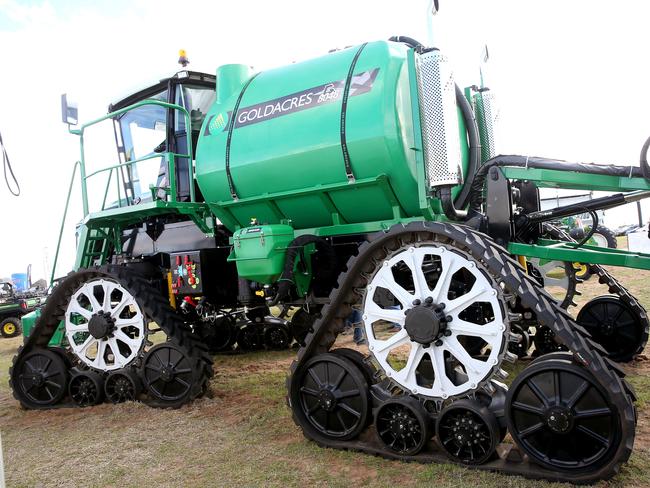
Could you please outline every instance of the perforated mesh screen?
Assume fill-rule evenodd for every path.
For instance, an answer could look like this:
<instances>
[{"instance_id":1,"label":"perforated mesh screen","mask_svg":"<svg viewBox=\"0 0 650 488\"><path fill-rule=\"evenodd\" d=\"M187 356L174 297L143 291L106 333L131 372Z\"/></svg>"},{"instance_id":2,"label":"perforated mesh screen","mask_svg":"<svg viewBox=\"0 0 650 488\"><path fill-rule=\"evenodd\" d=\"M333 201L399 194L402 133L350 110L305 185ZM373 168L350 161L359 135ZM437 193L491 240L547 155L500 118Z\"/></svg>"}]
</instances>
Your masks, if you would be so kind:
<instances>
[{"instance_id":1,"label":"perforated mesh screen","mask_svg":"<svg viewBox=\"0 0 650 488\"><path fill-rule=\"evenodd\" d=\"M483 107L483 114L484 120L482 121L483 137L483 155L484 159L489 159L497 155L496 146L496 131L498 119L498 111L495 102L493 93L489 91L483 91L481 95Z\"/></svg>"},{"instance_id":2,"label":"perforated mesh screen","mask_svg":"<svg viewBox=\"0 0 650 488\"><path fill-rule=\"evenodd\" d=\"M426 171L430 187L462 183L461 158L458 119L455 97L455 85L452 71L449 66L447 58L438 51L432 51L416 57L416 65L421 123L424 148L424 155Z\"/></svg>"}]
</instances>

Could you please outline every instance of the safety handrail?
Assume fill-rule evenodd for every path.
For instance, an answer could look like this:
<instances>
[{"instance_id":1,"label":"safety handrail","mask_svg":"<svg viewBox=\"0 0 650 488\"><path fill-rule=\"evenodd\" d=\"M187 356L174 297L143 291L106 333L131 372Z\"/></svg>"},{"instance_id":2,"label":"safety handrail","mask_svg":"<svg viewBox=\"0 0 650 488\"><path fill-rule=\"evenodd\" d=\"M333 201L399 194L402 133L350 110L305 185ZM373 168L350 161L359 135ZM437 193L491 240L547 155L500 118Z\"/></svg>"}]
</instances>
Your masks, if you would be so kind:
<instances>
[{"instance_id":1,"label":"safety handrail","mask_svg":"<svg viewBox=\"0 0 650 488\"><path fill-rule=\"evenodd\" d=\"M189 181L192 182L194 176L192 163L193 158L191 118L187 109L179 105L152 99L146 99L105 115L82 125L76 129L69 128L69 133L80 136L80 172L83 212L85 218L89 213L86 182L90 177L107 170L131 165L144 160L167 156L169 174L170 190L172 201L177 201L175 163L176 158L189 158L188 171ZM187 154L180 154L169 152L163 152L119 164L93 172L89 175L86 174L84 143L84 133L86 129L104 121L108 120L146 105L157 105L168 109L180 111L184 116L187 136ZM190 183L190 201L195 202L195 194L194 185Z\"/></svg>"},{"instance_id":2,"label":"safety handrail","mask_svg":"<svg viewBox=\"0 0 650 488\"><path fill-rule=\"evenodd\" d=\"M80 161L76 161L74 165L72 175L70 181L68 192L59 234L52 269L50 277L50 287L53 284L60 248L61 241L68 210L70 198L76 174L77 167L81 165Z\"/></svg>"},{"instance_id":3,"label":"safety handrail","mask_svg":"<svg viewBox=\"0 0 650 488\"><path fill-rule=\"evenodd\" d=\"M139 162L155 158L166 157L168 164L170 191L172 202L177 201L175 163L176 158L188 158L189 162L188 167L190 185L190 201L195 203L195 189L192 183L194 179L193 164L193 157L191 117L187 109L179 105L152 99L147 99L128 106L81 125L79 128L74 129L69 126L69 132L80 137L80 160L75 162L73 169L60 228L54 259L50 276L50 285L53 283L57 265L61 242L68 211L71 196L77 170L79 167L82 197L83 213L84 218L89 215L86 180L104 171L110 171L102 204L102 210L104 209L113 170L123 167L129 167ZM180 154L173 152L164 152L158 153L97 170L87 175L85 166L84 133L86 129L99 123L108 120L145 105L157 105L168 109L180 111L185 116L185 124L187 135L187 154ZM118 192L119 194L119 177L116 177ZM118 202L121 207L121 196L118 195Z\"/></svg>"}]
</instances>

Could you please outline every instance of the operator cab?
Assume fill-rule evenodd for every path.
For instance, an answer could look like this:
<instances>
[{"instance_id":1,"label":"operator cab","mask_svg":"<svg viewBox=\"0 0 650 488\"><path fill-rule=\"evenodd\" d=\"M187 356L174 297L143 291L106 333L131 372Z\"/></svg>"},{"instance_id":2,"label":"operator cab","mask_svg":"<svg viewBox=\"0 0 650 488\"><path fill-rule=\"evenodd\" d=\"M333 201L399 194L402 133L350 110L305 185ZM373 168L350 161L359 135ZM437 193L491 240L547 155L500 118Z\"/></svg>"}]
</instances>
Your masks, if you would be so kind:
<instances>
[{"instance_id":1,"label":"operator cab","mask_svg":"<svg viewBox=\"0 0 650 488\"><path fill-rule=\"evenodd\" d=\"M159 169L150 160L124 166L121 174L125 194L129 204L136 204L141 202L167 198L165 188L169 187L170 183L168 162L164 153L188 154L188 138L184 114L176 110L168 109L159 105L143 105L113 118L116 144L120 163L124 163L159 153L161 157ZM153 99L182 106L189 112L191 123L190 141L193 155L204 118L215 99L215 89L216 79L214 75L190 71L182 71L169 78L162 79L156 84L129 96L109 106L109 112L113 112L147 99ZM178 201L190 201L190 185L195 183L190 180L188 158L176 158L175 163L176 189ZM151 186L156 187L155 195L150 191ZM198 186L195 193L199 195Z\"/></svg>"}]
</instances>

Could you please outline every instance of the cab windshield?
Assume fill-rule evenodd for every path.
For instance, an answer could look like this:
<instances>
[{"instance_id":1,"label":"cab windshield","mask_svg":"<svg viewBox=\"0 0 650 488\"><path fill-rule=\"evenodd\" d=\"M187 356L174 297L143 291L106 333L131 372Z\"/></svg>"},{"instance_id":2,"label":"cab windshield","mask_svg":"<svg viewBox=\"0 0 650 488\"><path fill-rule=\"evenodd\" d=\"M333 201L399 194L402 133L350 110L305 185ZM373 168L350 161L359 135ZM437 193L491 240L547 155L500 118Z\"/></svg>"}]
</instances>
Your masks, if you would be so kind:
<instances>
[{"instance_id":1,"label":"cab windshield","mask_svg":"<svg viewBox=\"0 0 650 488\"><path fill-rule=\"evenodd\" d=\"M121 154L122 163L153 156L160 153L160 157L148 159L129 166L125 166L122 175L125 185L128 200L132 203L138 203L142 201L151 201L152 197L151 187L155 188L153 198L166 199L166 190L170 184L168 172L168 163L163 153L169 151L167 137L173 137L172 150L178 154L188 154L188 136L186 132L186 120L183 113L176 111L170 117L166 108L155 105L145 105L127 112L116 119L118 150ZM202 123L215 98L214 88L203 86L188 86L184 84L177 84L174 88L174 103L185 108L189 112L192 128L191 140L192 148L196 147ZM179 199L187 198L188 187L191 183L187 179L187 158L176 158L177 173L177 190ZM170 97L167 89L146 98L168 102ZM171 135L166 124L173 119L173 130Z\"/></svg>"},{"instance_id":2,"label":"cab windshield","mask_svg":"<svg viewBox=\"0 0 650 488\"><path fill-rule=\"evenodd\" d=\"M132 161L166 151L165 145L167 130L167 110L163 107L155 105L145 105L125 113L118 119L124 153L125 162ZM127 173L122 175L126 182L130 182L129 189L132 193L131 198L137 201L151 199L150 185L157 186L163 156L147 160L125 167ZM148 98L167 102L168 98L166 90Z\"/></svg>"}]
</instances>

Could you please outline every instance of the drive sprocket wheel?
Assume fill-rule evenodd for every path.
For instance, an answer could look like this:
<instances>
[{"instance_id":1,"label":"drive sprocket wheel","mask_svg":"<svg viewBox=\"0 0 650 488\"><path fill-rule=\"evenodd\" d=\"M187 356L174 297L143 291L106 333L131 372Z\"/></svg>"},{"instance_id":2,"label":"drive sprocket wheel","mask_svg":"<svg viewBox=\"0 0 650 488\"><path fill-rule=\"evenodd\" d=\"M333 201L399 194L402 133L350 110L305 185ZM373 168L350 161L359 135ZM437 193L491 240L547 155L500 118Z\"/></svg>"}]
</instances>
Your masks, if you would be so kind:
<instances>
[{"instance_id":1,"label":"drive sprocket wheel","mask_svg":"<svg viewBox=\"0 0 650 488\"><path fill-rule=\"evenodd\" d=\"M67 305L64 319L66 336L72 352L82 364L97 371L104 372L124 368L134 362L140 355L145 345L150 317L145 317L143 299L113 276L107 275L88 280L76 289Z\"/></svg>"},{"instance_id":2,"label":"drive sprocket wheel","mask_svg":"<svg viewBox=\"0 0 650 488\"><path fill-rule=\"evenodd\" d=\"M628 362L643 350L648 339L645 325L635 311L618 296L606 295L594 299L583 306L578 315L576 321L590 333L594 341L603 346L612 360L619 362Z\"/></svg>"},{"instance_id":3,"label":"drive sprocket wheel","mask_svg":"<svg viewBox=\"0 0 650 488\"><path fill-rule=\"evenodd\" d=\"M497 445L501 438L501 430L495 415L487 408L476 401L468 399L462 399L452 403L444 408L438 416L436 424L436 433L440 444L447 455L454 461L472 465L482 464L490 459L494 454Z\"/></svg>"},{"instance_id":4,"label":"drive sprocket wheel","mask_svg":"<svg viewBox=\"0 0 650 488\"><path fill-rule=\"evenodd\" d=\"M353 362L339 355L328 353L316 355L305 363L298 373L297 380L301 386L295 391L295 396L292 400L298 407L294 412L302 426L318 436L328 439L345 440L356 438L366 426L369 407L368 385L361 371Z\"/></svg>"},{"instance_id":5,"label":"drive sprocket wheel","mask_svg":"<svg viewBox=\"0 0 650 488\"><path fill-rule=\"evenodd\" d=\"M74 368L72 371L72 376L70 380L68 389L70 397L75 404L82 407L97 405L104 399L104 380L101 375L93 371L85 371Z\"/></svg>"},{"instance_id":6,"label":"drive sprocket wheel","mask_svg":"<svg viewBox=\"0 0 650 488\"><path fill-rule=\"evenodd\" d=\"M192 386L194 382L192 364L190 359L181 348L170 342L166 342L155 346L147 353L143 361L142 372L144 387L157 405L164 407L178 407L187 401L192 391Z\"/></svg>"},{"instance_id":7,"label":"drive sprocket wheel","mask_svg":"<svg viewBox=\"0 0 650 488\"><path fill-rule=\"evenodd\" d=\"M498 372L507 350L509 331L506 301L498 284L483 268L482 264L460 249L435 242L413 242L394 250L369 273L370 281L364 294L362 309L365 332L370 352L388 378L405 392L430 398L443 399L460 396L479 388ZM481 357L473 353L477 350L484 351Z\"/></svg>"},{"instance_id":8,"label":"drive sprocket wheel","mask_svg":"<svg viewBox=\"0 0 650 488\"><path fill-rule=\"evenodd\" d=\"M26 409L50 408L60 402L67 392L68 376L68 371L64 361L58 353L43 348L36 348L15 363L10 373L15 396Z\"/></svg>"},{"instance_id":9,"label":"drive sprocket wheel","mask_svg":"<svg viewBox=\"0 0 650 488\"><path fill-rule=\"evenodd\" d=\"M112 371L107 377L104 384L104 389L107 400L115 404L130 401L136 401L141 391L141 384L140 380L132 369L124 369L120 370Z\"/></svg>"},{"instance_id":10,"label":"drive sprocket wheel","mask_svg":"<svg viewBox=\"0 0 650 488\"><path fill-rule=\"evenodd\" d=\"M427 413L419 402L415 398L404 396L399 396L386 401L379 406L375 413L375 429L380 440L391 451L404 455L414 455L422 450L431 436L429 427L430 423Z\"/></svg>"},{"instance_id":11,"label":"drive sprocket wheel","mask_svg":"<svg viewBox=\"0 0 650 488\"><path fill-rule=\"evenodd\" d=\"M516 377L507 395L506 410L509 432L519 447L535 462L556 472L576 474L580 472L594 471L609 464L621 440L621 419L610 397L611 393L602 388L594 379L590 372L572 362L561 359L548 359L532 364Z\"/></svg>"}]
</instances>

